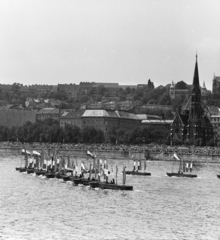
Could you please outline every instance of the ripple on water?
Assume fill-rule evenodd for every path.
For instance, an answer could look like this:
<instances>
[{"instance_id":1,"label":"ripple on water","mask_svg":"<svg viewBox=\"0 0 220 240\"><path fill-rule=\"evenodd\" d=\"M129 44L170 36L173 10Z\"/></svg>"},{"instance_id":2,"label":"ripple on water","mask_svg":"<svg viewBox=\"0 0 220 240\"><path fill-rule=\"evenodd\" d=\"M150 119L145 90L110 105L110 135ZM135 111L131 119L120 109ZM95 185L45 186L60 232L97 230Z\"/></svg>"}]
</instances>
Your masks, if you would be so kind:
<instances>
[{"instance_id":1,"label":"ripple on water","mask_svg":"<svg viewBox=\"0 0 220 240\"><path fill-rule=\"evenodd\" d=\"M14 171L15 166L20 165L20 158L1 158L0 165L2 170L0 178L0 239L39 239L107 239L202 239L217 239L220 234L220 195L219 180L215 177L220 171L219 165L205 165L196 172L199 178L195 179L170 178L165 175L172 167L172 163L160 162L154 162L148 163L148 168L153 176L143 177L131 176L127 177L127 183L134 186L134 191L125 192L108 190L92 189L82 186L73 186L71 182L55 179L49 180L42 176L36 176ZM128 164L127 169L132 168L132 164L127 161L115 161L111 160L111 164L116 164L122 169L122 164ZM121 173L118 177L118 182L121 183Z\"/></svg>"}]
</instances>

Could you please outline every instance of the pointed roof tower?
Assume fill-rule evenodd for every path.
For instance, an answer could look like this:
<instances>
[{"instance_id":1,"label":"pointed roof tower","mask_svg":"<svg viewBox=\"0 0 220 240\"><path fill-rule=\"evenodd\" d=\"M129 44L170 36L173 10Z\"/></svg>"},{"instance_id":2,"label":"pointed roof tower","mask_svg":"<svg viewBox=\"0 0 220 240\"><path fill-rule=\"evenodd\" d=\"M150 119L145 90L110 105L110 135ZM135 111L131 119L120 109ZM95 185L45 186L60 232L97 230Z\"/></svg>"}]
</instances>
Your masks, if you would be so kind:
<instances>
[{"instance_id":1,"label":"pointed roof tower","mask_svg":"<svg viewBox=\"0 0 220 240\"><path fill-rule=\"evenodd\" d=\"M198 67L197 58L197 53L196 55L196 60L194 74L193 81L192 94L201 94L199 79Z\"/></svg>"}]
</instances>

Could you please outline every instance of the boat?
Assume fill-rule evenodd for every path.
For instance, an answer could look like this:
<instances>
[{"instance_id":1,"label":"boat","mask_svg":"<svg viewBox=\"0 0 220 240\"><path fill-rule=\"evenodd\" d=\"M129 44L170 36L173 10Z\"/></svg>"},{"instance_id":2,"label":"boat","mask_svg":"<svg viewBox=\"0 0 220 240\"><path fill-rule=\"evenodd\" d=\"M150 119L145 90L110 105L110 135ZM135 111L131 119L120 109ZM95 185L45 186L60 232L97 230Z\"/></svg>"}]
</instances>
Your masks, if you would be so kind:
<instances>
[{"instance_id":1,"label":"boat","mask_svg":"<svg viewBox=\"0 0 220 240\"><path fill-rule=\"evenodd\" d=\"M46 178L54 178L56 177L55 168L55 163L53 154L51 157L51 152L50 148L48 154L48 158L49 160L47 162L47 173L45 174Z\"/></svg>"},{"instance_id":2,"label":"boat","mask_svg":"<svg viewBox=\"0 0 220 240\"><path fill-rule=\"evenodd\" d=\"M174 159L175 159L179 161L179 168L178 172L173 172L173 171L169 173L165 173L168 175L166 176L173 177L179 177L192 178L196 178L197 176L196 174L186 173L187 171L188 173L188 167L190 167L190 172L192 172L192 161L189 165L189 163L186 163L186 166L183 160L175 153L177 152L174 152L174 157L173 155Z\"/></svg>"},{"instance_id":3,"label":"boat","mask_svg":"<svg viewBox=\"0 0 220 240\"><path fill-rule=\"evenodd\" d=\"M32 153L30 158L28 158L28 166L26 170L27 173L30 174L34 173L36 168L36 162L35 155Z\"/></svg>"},{"instance_id":4,"label":"boat","mask_svg":"<svg viewBox=\"0 0 220 240\"><path fill-rule=\"evenodd\" d=\"M26 172L27 170L27 168L23 167L25 168L21 168L20 167L19 172Z\"/></svg>"},{"instance_id":5,"label":"boat","mask_svg":"<svg viewBox=\"0 0 220 240\"><path fill-rule=\"evenodd\" d=\"M116 183L115 183L113 178L112 180L109 184L108 179L107 177L107 180L105 182L101 182L100 180L96 182L92 181L89 184L91 188L110 189L113 190L133 190L133 186L124 184L126 183L126 173L125 168L127 167L123 167L123 183L122 185L118 185L117 182L117 176L118 168L116 165Z\"/></svg>"},{"instance_id":6,"label":"boat","mask_svg":"<svg viewBox=\"0 0 220 240\"><path fill-rule=\"evenodd\" d=\"M37 176L43 175L43 176L48 172L46 170L40 169L35 169L35 171L34 171Z\"/></svg>"},{"instance_id":7,"label":"boat","mask_svg":"<svg viewBox=\"0 0 220 240\"><path fill-rule=\"evenodd\" d=\"M144 162L144 172L139 172L140 169L141 171L142 165L140 160L136 161L134 159L134 163L133 170L131 171L126 171L127 176L128 175L132 175L145 176L151 176L151 173L149 172L145 172L146 170L147 165L146 162L148 160L143 160ZM137 165L136 163L137 161ZM133 159L133 156L132 157Z\"/></svg>"},{"instance_id":8,"label":"boat","mask_svg":"<svg viewBox=\"0 0 220 240\"><path fill-rule=\"evenodd\" d=\"M220 175L217 175L218 178L220 178Z\"/></svg>"},{"instance_id":9,"label":"boat","mask_svg":"<svg viewBox=\"0 0 220 240\"><path fill-rule=\"evenodd\" d=\"M35 157L36 163L34 167L34 172L37 176L44 175L47 173L46 166L44 166L44 154L42 150L42 153L40 153L34 150L33 153L33 154Z\"/></svg>"},{"instance_id":10,"label":"boat","mask_svg":"<svg viewBox=\"0 0 220 240\"><path fill-rule=\"evenodd\" d=\"M34 173L35 169L33 168L27 168L26 171L29 175L30 174Z\"/></svg>"},{"instance_id":11,"label":"boat","mask_svg":"<svg viewBox=\"0 0 220 240\"><path fill-rule=\"evenodd\" d=\"M58 167L57 170L56 175L55 177L59 179L63 179L65 181L70 181L70 177L73 172L73 170L69 168L70 164L70 159L68 155L68 159L67 163L66 160L62 157L61 156L61 160L57 159L57 163Z\"/></svg>"},{"instance_id":12,"label":"boat","mask_svg":"<svg viewBox=\"0 0 220 240\"><path fill-rule=\"evenodd\" d=\"M98 180L96 178L96 170L95 173L95 177L91 177L92 171L91 166L91 162L90 164L90 168L88 171L85 167L84 163L82 161L81 166L81 173L79 177L72 178L73 184L76 185L83 184L81 185L89 186L90 184L90 182L98 182ZM89 173L89 177L87 178L84 177L84 174L86 174Z\"/></svg>"},{"instance_id":13,"label":"boat","mask_svg":"<svg viewBox=\"0 0 220 240\"><path fill-rule=\"evenodd\" d=\"M22 172L26 172L27 171L28 163L28 156L32 154L31 153L25 149L22 149L22 155L24 155L24 163L25 161L24 167L18 167L14 168L16 169L16 171ZM22 163L21 164L22 166Z\"/></svg>"},{"instance_id":14,"label":"boat","mask_svg":"<svg viewBox=\"0 0 220 240\"><path fill-rule=\"evenodd\" d=\"M55 172L48 172L45 174L46 178L55 178Z\"/></svg>"},{"instance_id":15,"label":"boat","mask_svg":"<svg viewBox=\"0 0 220 240\"><path fill-rule=\"evenodd\" d=\"M81 184L85 186L89 186L91 182L98 182L98 180L94 179L88 179L90 178L87 179L79 177L80 178L74 179L73 180L74 185L78 185Z\"/></svg>"},{"instance_id":16,"label":"boat","mask_svg":"<svg viewBox=\"0 0 220 240\"><path fill-rule=\"evenodd\" d=\"M127 176L128 175L132 175L145 176L151 176L151 173L145 172L131 171L126 171Z\"/></svg>"},{"instance_id":17,"label":"boat","mask_svg":"<svg viewBox=\"0 0 220 240\"><path fill-rule=\"evenodd\" d=\"M123 185L118 185L110 183L100 182L95 182L91 181L90 184L89 184L91 188L109 189L114 190L133 190L133 186Z\"/></svg>"}]
</instances>

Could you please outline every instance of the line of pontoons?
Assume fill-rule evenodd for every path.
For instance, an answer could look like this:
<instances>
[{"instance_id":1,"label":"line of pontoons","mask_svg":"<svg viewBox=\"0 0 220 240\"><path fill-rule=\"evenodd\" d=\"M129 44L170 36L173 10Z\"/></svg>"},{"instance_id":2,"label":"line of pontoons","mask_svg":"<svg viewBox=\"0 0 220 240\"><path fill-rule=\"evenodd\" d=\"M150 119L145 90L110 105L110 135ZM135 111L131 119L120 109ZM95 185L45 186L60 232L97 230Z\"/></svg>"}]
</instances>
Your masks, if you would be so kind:
<instances>
[{"instance_id":1,"label":"line of pontoons","mask_svg":"<svg viewBox=\"0 0 220 240\"><path fill-rule=\"evenodd\" d=\"M34 173L37 175L42 175L48 178L55 178L62 179L65 181L72 181L75 186L80 184L90 186L91 188L95 188L119 190L133 190L133 186L126 185L126 175L151 176L152 173L146 172L147 160L134 160L134 165L132 171L125 171L126 167L123 165L122 176L122 185L118 184L117 181L118 167L116 166L115 176L116 180L112 176L113 169L108 168L108 164L100 159L96 159L95 155L88 151L86 152L87 156L93 159L93 163L90 162L88 170L83 162L81 162L80 169L80 174L77 160L71 162L69 156L67 156L67 159L59 155L57 150L46 152L43 151L40 153L36 151L30 152L24 149L23 148L22 153L24 156L24 167L20 167L16 168L17 171L30 173ZM179 161L179 168L177 172L169 172L165 174L170 177L196 178L198 176L196 174L192 174L192 162L187 162L182 159L174 152L174 161ZM139 171L142 167L142 163L144 166L144 172ZM216 176L220 179L220 174ZM110 177L112 178L110 182Z\"/></svg>"},{"instance_id":2,"label":"line of pontoons","mask_svg":"<svg viewBox=\"0 0 220 240\"><path fill-rule=\"evenodd\" d=\"M67 159L58 155L58 153L56 150L52 152L50 150L48 153L43 151L40 153L36 151L30 152L24 149L23 148L22 153L24 156L24 167L17 167L16 171L22 172L26 172L29 174L33 174L45 176L47 178L55 178L62 179L65 181L72 181L75 186L80 184L88 186L92 188L96 188L118 190L133 190L133 186L126 185L126 174L125 167L123 167L123 177L121 185L117 183L118 168L116 165L116 181L113 176L110 182L110 171L106 162L106 161L102 162L101 158L97 160L88 150L86 155L93 158L93 164L89 163L89 169L87 169L83 161L80 167L81 172L79 175L79 169L77 161L76 162L70 161L70 157L67 155ZM90 175L86 178L85 175Z\"/></svg>"}]
</instances>

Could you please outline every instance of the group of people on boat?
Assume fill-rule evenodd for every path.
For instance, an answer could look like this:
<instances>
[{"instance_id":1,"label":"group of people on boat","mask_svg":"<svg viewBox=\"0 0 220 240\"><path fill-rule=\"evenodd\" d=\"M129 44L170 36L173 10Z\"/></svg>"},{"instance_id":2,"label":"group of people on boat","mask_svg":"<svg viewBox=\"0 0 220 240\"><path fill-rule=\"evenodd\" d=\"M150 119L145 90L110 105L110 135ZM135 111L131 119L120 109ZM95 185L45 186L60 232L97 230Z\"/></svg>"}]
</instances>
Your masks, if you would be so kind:
<instances>
[{"instance_id":1,"label":"group of people on boat","mask_svg":"<svg viewBox=\"0 0 220 240\"><path fill-rule=\"evenodd\" d=\"M80 179L86 179L90 181L94 181L97 180L101 181L101 176L103 176L106 183L116 184L113 177L109 182L109 178L111 174L111 170L108 167L107 162L100 159L93 159L93 165L91 162L89 170L82 161L81 165L81 172L78 171L78 166L77 162L71 161L69 157L66 161L65 158L58 155L51 155L51 153L46 153L44 152L40 153L35 151L31 152L24 149L22 152L24 155L25 164L24 168L34 170L27 173L33 173L36 171L42 171L46 177L52 177L51 174L54 174L54 178L58 174L63 176L68 175L74 176ZM89 174L89 176L87 177L84 176ZM95 175L96 176L92 176L92 174Z\"/></svg>"}]
</instances>

